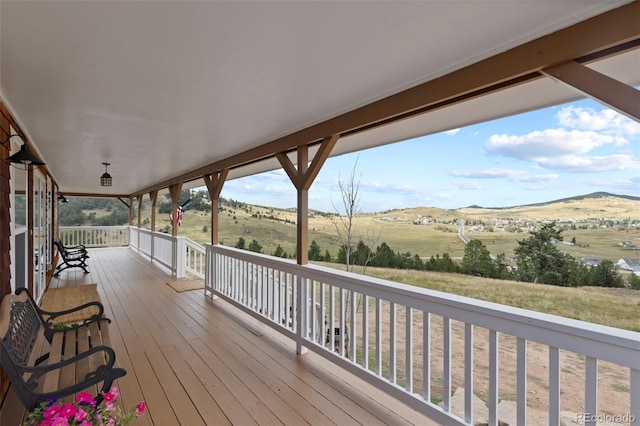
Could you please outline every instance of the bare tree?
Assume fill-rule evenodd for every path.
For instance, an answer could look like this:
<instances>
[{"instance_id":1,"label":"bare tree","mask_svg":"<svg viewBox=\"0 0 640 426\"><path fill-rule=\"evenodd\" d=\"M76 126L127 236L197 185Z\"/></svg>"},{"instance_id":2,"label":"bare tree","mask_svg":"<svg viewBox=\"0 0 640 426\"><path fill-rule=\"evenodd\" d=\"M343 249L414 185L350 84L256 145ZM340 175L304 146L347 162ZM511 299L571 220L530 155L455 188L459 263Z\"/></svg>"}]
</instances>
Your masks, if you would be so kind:
<instances>
[{"instance_id":1,"label":"bare tree","mask_svg":"<svg viewBox=\"0 0 640 426\"><path fill-rule=\"evenodd\" d=\"M346 271L352 271L351 256L354 249L354 241L356 241L356 232L358 225L357 220L357 216L362 212L360 200L360 179L356 179L357 166L358 162L357 158L350 175L347 180L343 180L339 174L338 182L344 214L332 203L334 208L338 214L336 219L333 222L337 233L342 243L345 254L345 261ZM350 357L349 331L347 325L351 322L351 318L360 310L363 296L357 293L355 309L352 309L350 301L353 293L348 291L346 295L344 307L344 337L345 347L343 348L347 357ZM365 274L367 267L375 256L375 246L380 239L381 235L381 231L377 233L370 225L367 230L367 241L370 245L362 264L363 269L361 273Z\"/></svg>"},{"instance_id":2,"label":"bare tree","mask_svg":"<svg viewBox=\"0 0 640 426\"><path fill-rule=\"evenodd\" d=\"M350 259L355 231L357 227L356 220L357 215L361 213L361 208L359 196L360 180L355 178L358 160L357 158L348 180L343 180L339 174L338 181L344 214L336 207L332 199L332 205L338 214L337 219L333 221L337 233L342 243L345 253L345 263L347 272L351 270Z\"/></svg>"}]
</instances>

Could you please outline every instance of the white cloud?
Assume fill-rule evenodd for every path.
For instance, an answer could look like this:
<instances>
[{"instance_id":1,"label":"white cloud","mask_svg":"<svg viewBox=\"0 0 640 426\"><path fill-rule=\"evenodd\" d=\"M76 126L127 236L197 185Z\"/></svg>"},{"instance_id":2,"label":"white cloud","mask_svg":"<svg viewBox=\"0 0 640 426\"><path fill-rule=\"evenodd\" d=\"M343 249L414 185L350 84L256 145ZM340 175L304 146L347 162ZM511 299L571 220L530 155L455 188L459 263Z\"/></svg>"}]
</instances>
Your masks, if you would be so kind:
<instances>
[{"instance_id":1,"label":"white cloud","mask_svg":"<svg viewBox=\"0 0 640 426\"><path fill-rule=\"evenodd\" d=\"M538 182L554 180L558 178L558 175L554 174L543 174L531 175L522 170L504 169L485 169L483 170L471 170L467 171L451 170L450 174L457 177L462 177L476 179L506 179L513 182Z\"/></svg>"},{"instance_id":2,"label":"white cloud","mask_svg":"<svg viewBox=\"0 0 640 426\"><path fill-rule=\"evenodd\" d=\"M585 157L570 155L560 157L539 159L538 163L543 166L552 169L560 170L568 172L602 172L640 168L640 163L628 155L617 155L601 156Z\"/></svg>"},{"instance_id":3,"label":"white cloud","mask_svg":"<svg viewBox=\"0 0 640 426\"><path fill-rule=\"evenodd\" d=\"M478 190L482 189L482 186L478 183L474 181L470 181L468 182L464 182L460 184L457 185L460 189L465 190Z\"/></svg>"},{"instance_id":4,"label":"white cloud","mask_svg":"<svg viewBox=\"0 0 640 426\"><path fill-rule=\"evenodd\" d=\"M611 109L605 109L598 111L588 108L582 108L571 106L562 108L557 114L556 117L559 123L563 126L572 128L602 132L609 134L624 135L635 135L640 134L640 123L634 121Z\"/></svg>"},{"instance_id":5,"label":"white cloud","mask_svg":"<svg viewBox=\"0 0 640 426\"><path fill-rule=\"evenodd\" d=\"M536 161L543 159L566 155L584 154L596 148L606 145L621 146L628 143L625 138L616 136L600 134L593 131L587 131L556 129L549 129L541 131L537 131L521 136L503 134L499 135L492 135L486 145L487 150L492 153L521 160Z\"/></svg>"},{"instance_id":6,"label":"white cloud","mask_svg":"<svg viewBox=\"0 0 640 426\"><path fill-rule=\"evenodd\" d=\"M457 129L452 129L444 132L445 134L450 135L454 135L458 133L461 129L459 128L455 128Z\"/></svg>"}]
</instances>

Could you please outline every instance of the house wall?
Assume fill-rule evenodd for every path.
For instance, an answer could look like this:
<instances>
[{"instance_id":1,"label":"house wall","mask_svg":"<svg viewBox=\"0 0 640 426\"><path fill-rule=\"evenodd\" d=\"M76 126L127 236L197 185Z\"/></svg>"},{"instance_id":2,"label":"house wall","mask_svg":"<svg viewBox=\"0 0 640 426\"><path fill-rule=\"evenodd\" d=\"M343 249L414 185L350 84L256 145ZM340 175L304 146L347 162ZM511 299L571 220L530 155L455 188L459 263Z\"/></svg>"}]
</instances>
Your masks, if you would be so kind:
<instances>
[{"instance_id":1,"label":"house wall","mask_svg":"<svg viewBox=\"0 0 640 426\"><path fill-rule=\"evenodd\" d=\"M10 172L9 165L4 161L0 161L0 298L11 292L10 232ZM3 141L10 136L10 116L4 104L0 102L0 141ZM8 386L8 378L4 370L0 369L0 395L4 395ZM0 160L9 156L10 148L10 144L0 145Z\"/></svg>"}]
</instances>

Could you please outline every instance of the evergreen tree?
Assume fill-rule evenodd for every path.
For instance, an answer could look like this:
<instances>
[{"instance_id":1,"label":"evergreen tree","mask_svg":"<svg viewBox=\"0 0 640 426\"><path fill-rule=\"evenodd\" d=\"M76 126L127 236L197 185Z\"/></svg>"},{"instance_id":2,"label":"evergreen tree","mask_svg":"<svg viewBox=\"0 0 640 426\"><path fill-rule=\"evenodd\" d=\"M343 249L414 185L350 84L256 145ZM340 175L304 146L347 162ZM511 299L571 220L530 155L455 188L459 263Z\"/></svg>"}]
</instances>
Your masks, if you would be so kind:
<instances>
[{"instance_id":1,"label":"evergreen tree","mask_svg":"<svg viewBox=\"0 0 640 426\"><path fill-rule=\"evenodd\" d=\"M308 258L309 260L318 261L322 260L323 257L319 246L315 240L312 240L308 252Z\"/></svg>"},{"instance_id":2,"label":"evergreen tree","mask_svg":"<svg viewBox=\"0 0 640 426\"><path fill-rule=\"evenodd\" d=\"M599 265L592 269L592 284L596 286L609 287L624 287L624 283L619 273L618 273L616 264L612 261L608 259L604 259Z\"/></svg>"},{"instance_id":3,"label":"evergreen tree","mask_svg":"<svg viewBox=\"0 0 640 426\"><path fill-rule=\"evenodd\" d=\"M247 250L258 253L262 253L262 247L258 242L257 240L253 239L249 245Z\"/></svg>"},{"instance_id":4,"label":"evergreen tree","mask_svg":"<svg viewBox=\"0 0 640 426\"><path fill-rule=\"evenodd\" d=\"M488 249L481 241L474 239L465 245L464 254L461 267L463 272L470 275L478 275L484 277L495 277L495 268Z\"/></svg>"},{"instance_id":5,"label":"evergreen tree","mask_svg":"<svg viewBox=\"0 0 640 426\"><path fill-rule=\"evenodd\" d=\"M562 231L556 229L555 222L542 225L540 230L531 233L530 237L526 239L518 241L518 246L514 251L517 257L517 280L539 283L558 285L566 285L569 271L565 258L555 245L555 242L562 241Z\"/></svg>"},{"instance_id":6,"label":"evergreen tree","mask_svg":"<svg viewBox=\"0 0 640 426\"><path fill-rule=\"evenodd\" d=\"M245 249L246 242L244 238L242 237L240 237L234 246L236 248L241 249Z\"/></svg>"}]
</instances>

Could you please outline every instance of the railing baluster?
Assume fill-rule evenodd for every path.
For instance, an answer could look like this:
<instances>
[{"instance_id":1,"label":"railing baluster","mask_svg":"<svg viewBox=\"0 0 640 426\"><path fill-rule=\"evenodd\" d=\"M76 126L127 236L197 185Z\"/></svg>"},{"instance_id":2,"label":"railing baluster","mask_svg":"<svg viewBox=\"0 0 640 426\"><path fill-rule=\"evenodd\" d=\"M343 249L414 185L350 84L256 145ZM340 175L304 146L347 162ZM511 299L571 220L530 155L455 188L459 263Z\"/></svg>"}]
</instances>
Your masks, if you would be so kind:
<instances>
[{"instance_id":1,"label":"railing baluster","mask_svg":"<svg viewBox=\"0 0 640 426\"><path fill-rule=\"evenodd\" d=\"M474 329L473 325L469 323L465 323L465 336L464 351L465 355L464 362L465 366L464 371L465 407L465 420L469 423L473 423L473 370L474 364L473 360L474 344Z\"/></svg>"},{"instance_id":2,"label":"railing baluster","mask_svg":"<svg viewBox=\"0 0 640 426\"><path fill-rule=\"evenodd\" d=\"M443 407L446 412L451 410L451 352L451 322L449 318L443 316L443 402Z\"/></svg>"},{"instance_id":3,"label":"railing baluster","mask_svg":"<svg viewBox=\"0 0 640 426\"><path fill-rule=\"evenodd\" d=\"M363 294L362 299L363 312L362 327L363 327L362 334L362 338L363 368L368 371L369 367L369 307L368 296Z\"/></svg>"},{"instance_id":4,"label":"railing baluster","mask_svg":"<svg viewBox=\"0 0 640 426\"><path fill-rule=\"evenodd\" d=\"M516 391L517 399L517 424L522 425L526 424L527 398L527 341L522 338L517 338L517 393Z\"/></svg>"},{"instance_id":5,"label":"railing baluster","mask_svg":"<svg viewBox=\"0 0 640 426\"><path fill-rule=\"evenodd\" d=\"M498 426L498 379L499 357L499 350L498 346L499 338L498 333L494 330L489 330L489 346L490 344L489 353L489 402L488 406L489 410L489 426Z\"/></svg>"},{"instance_id":6,"label":"railing baluster","mask_svg":"<svg viewBox=\"0 0 640 426\"><path fill-rule=\"evenodd\" d=\"M345 341L346 329L345 306L345 296L344 298L345 291L343 288L339 288L339 318L340 334L339 345L340 343L339 354L345 357Z\"/></svg>"},{"instance_id":7,"label":"railing baluster","mask_svg":"<svg viewBox=\"0 0 640 426\"><path fill-rule=\"evenodd\" d=\"M392 383L397 383L397 358L396 360L397 352L397 337L396 339L397 325L396 305L394 302L390 302L389 323L389 333L390 345L389 352L390 350L389 361L389 372L390 376L389 378Z\"/></svg>"},{"instance_id":8,"label":"railing baluster","mask_svg":"<svg viewBox=\"0 0 640 426\"><path fill-rule=\"evenodd\" d=\"M376 373L381 376L382 374L382 318L381 320L382 312L381 299L376 297L376 323L375 327L376 339Z\"/></svg>"},{"instance_id":9,"label":"railing baluster","mask_svg":"<svg viewBox=\"0 0 640 426\"><path fill-rule=\"evenodd\" d=\"M554 426L559 425L560 421L560 355L559 348L550 346L549 349L549 425Z\"/></svg>"},{"instance_id":10,"label":"railing baluster","mask_svg":"<svg viewBox=\"0 0 640 426\"><path fill-rule=\"evenodd\" d=\"M320 287L321 295L320 293L321 315L321 322L320 326L322 331L319 333L319 337L321 340L323 346L326 346L327 341L326 340L328 331L327 330L326 307L326 293L325 289L326 285L324 282L321 282Z\"/></svg>"},{"instance_id":11,"label":"railing baluster","mask_svg":"<svg viewBox=\"0 0 640 426\"><path fill-rule=\"evenodd\" d=\"M354 291L350 291L351 295L350 299L351 307L351 311L350 326L351 334L347 337L349 337L348 342L350 359L354 362L356 361L356 344L357 338L356 327L357 305L356 301L357 295Z\"/></svg>"},{"instance_id":12,"label":"railing baluster","mask_svg":"<svg viewBox=\"0 0 640 426\"><path fill-rule=\"evenodd\" d=\"M423 370L423 397L425 401L430 402L431 400L431 335L430 331L431 325L431 313L423 311L423 354L422 358Z\"/></svg>"},{"instance_id":13,"label":"railing baluster","mask_svg":"<svg viewBox=\"0 0 640 426\"><path fill-rule=\"evenodd\" d=\"M406 313L405 316L405 388L408 392L413 393L413 322L413 311L411 307L405 306Z\"/></svg>"},{"instance_id":14,"label":"railing baluster","mask_svg":"<svg viewBox=\"0 0 640 426\"><path fill-rule=\"evenodd\" d=\"M329 285L330 294L329 295L330 314L329 323L329 327L328 336L330 348L332 352L335 352L335 290L333 285Z\"/></svg>"},{"instance_id":15,"label":"railing baluster","mask_svg":"<svg viewBox=\"0 0 640 426\"><path fill-rule=\"evenodd\" d=\"M585 413L597 414L598 384L598 359L586 356L585 363ZM595 426L596 424L595 419L590 419L585 420L585 426Z\"/></svg>"}]
</instances>

